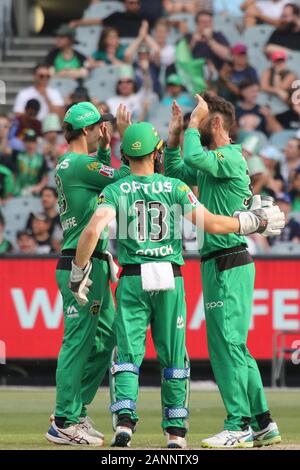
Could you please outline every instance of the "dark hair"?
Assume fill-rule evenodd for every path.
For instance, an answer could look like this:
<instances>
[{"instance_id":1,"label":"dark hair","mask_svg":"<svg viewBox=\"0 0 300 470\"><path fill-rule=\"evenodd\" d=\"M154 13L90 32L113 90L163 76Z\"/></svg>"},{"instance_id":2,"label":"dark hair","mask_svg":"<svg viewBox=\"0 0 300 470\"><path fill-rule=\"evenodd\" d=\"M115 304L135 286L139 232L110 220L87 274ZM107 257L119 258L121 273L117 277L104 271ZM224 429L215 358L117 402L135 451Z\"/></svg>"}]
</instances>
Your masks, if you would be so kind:
<instances>
[{"instance_id":1,"label":"dark hair","mask_svg":"<svg viewBox=\"0 0 300 470\"><path fill-rule=\"evenodd\" d=\"M42 68L45 68L49 70L49 65L45 63L40 63L36 65L33 69L33 74L36 74L37 71Z\"/></svg>"},{"instance_id":2,"label":"dark hair","mask_svg":"<svg viewBox=\"0 0 300 470\"><path fill-rule=\"evenodd\" d=\"M300 16L300 7L297 5L293 3L288 3L284 5L284 9L285 8L289 7L292 8L293 12L294 15L299 16Z\"/></svg>"},{"instance_id":3,"label":"dark hair","mask_svg":"<svg viewBox=\"0 0 300 470\"><path fill-rule=\"evenodd\" d=\"M83 129L79 129L77 130L73 129L72 125L68 123L64 122L62 128L64 135L65 138L68 144L69 144L73 141L78 139L79 138L83 135ZM88 129L92 130L96 127L95 126L99 124L99 122L85 127Z\"/></svg>"},{"instance_id":4,"label":"dark hair","mask_svg":"<svg viewBox=\"0 0 300 470\"><path fill-rule=\"evenodd\" d=\"M26 103L25 110L25 111L31 109L37 112L37 114L40 110L41 106L39 101L35 99L31 99Z\"/></svg>"},{"instance_id":5,"label":"dark hair","mask_svg":"<svg viewBox=\"0 0 300 470\"><path fill-rule=\"evenodd\" d=\"M102 32L99 39L98 48L99 51L106 51L106 40L108 35L112 32L114 32L118 34L119 37L119 35L118 31L116 28L112 27L105 27Z\"/></svg>"},{"instance_id":6,"label":"dark hair","mask_svg":"<svg viewBox=\"0 0 300 470\"><path fill-rule=\"evenodd\" d=\"M235 121L235 109L232 103L218 96L216 96L208 92L202 94L203 99L205 100L208 106L210 115L213 114L218 113L222 115L224 122L224 126L228 133L231 129Z\"/></svg>"},{"instance_id":7,"label":"dark hair","mask_svg":"<svg viewBox=\"0 0 300 470\"><path fill-rule=\"evenodd\" d=\"M296 137L292 137L288 140L291 140L296 141L298 146L298 150L300 151L300 138L299 138L295 136Z\"/></svg>"},{"instance_id":8,"label":"dark hair","mask_svg":"<svg viewBox=\"0 0 300 470\"><path fill-rule=\"evenodd\" d=\"M242 91L247 88L254 85L258 86L260 85L258 81L250 79L245 79L240 82L239 87L240 91Z\"/></svg>"},{"instance_id":9,"label":"dark hair","mask_svg":"<svg viewBox=\"0 0 300 470\"><path fill-rule=\"evenodd\" d=\"M41 197L45 191L49 191L52 192L53 196L56 198L58 198L58 194L56 189L53 187L51 187L47 186L43 188L40 194L41 194Z\"/></svg>"},{"instance_id":10,"label":"dark hair","mask_svg":"<svg viewBox=\"0 0 300 470\"><path fill-rule=\"evenodd\" d=\"M5 220L3 215L1 211L0 214L0 225L6 226L5 225Z\"/></svg>"},{"instance_id":11,"label":"dark hair","mask_svg":"<svg viewBox=\"0 0 300 470\"><path fill-rule=\"evenodd\" d=\"M134 86L133 91L133 93L137 93L137 84L135 80L129 78L127 79L132 81ZM116 95L119 95L119 88L120 84L119 82L123 80L121 79L119 80L118 81L116 87Z\"/></svg>"},{"instance_id":12,"label":"dark hair","mask_svg":"<svg viewBox=\"0 0 300 470\"><path fill-rule=\"evenodd\" d=\"M211 16L209 17L213 18L213 15L211 11L207 10L201 10L196 14L195 18L195 22L197 23L199 18L202 16Z\"/></svg>"},{"instance_id":13,"label":"dark hair","mask_svg":"<svg viewBox=\"0 0 300 470\"><path fill-rule=\"evenodd\" d=\"M29 229L24 229L26 230L22 230L18 231L16 237L18 241L22 236L27 236L31 238L34 238L34 236L31 230Z\"/></svg>"}]
</instances>

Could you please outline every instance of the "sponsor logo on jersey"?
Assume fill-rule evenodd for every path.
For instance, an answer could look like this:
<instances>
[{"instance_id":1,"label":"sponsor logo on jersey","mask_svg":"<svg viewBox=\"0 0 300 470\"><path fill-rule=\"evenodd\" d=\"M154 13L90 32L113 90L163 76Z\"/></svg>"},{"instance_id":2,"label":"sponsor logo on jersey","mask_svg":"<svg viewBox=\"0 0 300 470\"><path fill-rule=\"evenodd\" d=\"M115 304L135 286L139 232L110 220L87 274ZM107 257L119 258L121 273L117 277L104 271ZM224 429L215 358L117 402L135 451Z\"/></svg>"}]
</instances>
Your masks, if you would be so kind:
<instances>
[{"instance_id":1,"label":"sponsor logo on jersey","mask_svg":"<svg viewBox=\"0 0 300 470\"><path fill-rule=\"evenodd\" d=\"M100 301L96 300L94 300L91 307L90 308L90 313L95 316L98 314L99 314L100 310Z\"/></svg>"},{"instance_id":2,"label":"sponsor logo on jersey","mask_svg":"<svg viewBox=\"0 0 300 470\"><path fill-rule=\"evenodd\" d=\"M178 185L178 190L182 192L186 192L190 191L190 188L186 185L180 185L179 187Z\"/></svg>"},{"instance_id":3,"label":"sponsor logo on jersey","mask_svg":"<svg viewBox=\"0 0 300 470\"><path fill-rule=\"evenodd\" d=\"M100 174L109 178L113 178L114 176L114 169L110 167L103 165L99 171Z\"/></svg>"},{"instance_id":4,"label":"sponsor logo on jersey","mask_svg":"<svg viewBox=\"0 0 300 470\"><path fill-rule=\"evenodd\" d=\"M185 325L184 324L184 320L183 316L178 316L177 319L177 329L183 329Z\"/></svg>"},{"instance_id":5,"label":"sponsor logo on jersey","mask_svg":"<svg viewBox=\"0 0 300 470\"><path fill-rule=\"evenodd\" d=\"M143 183L136 181L129 182L125 182L120 185L120 188L123 193L127 194L131 193L135 194L136 192L141 191L146 194L150 194L171 193L173 188L171 182L167 181L158 181L150 183Z\"/></svg>"},{"instance_id":6,"label":"sponsor logo on jersey","mask_svg":"<svg viewBox=\"0 0 300 470\"><path fill-rule=\"evenodd\" d=\"M198 205L198 201L196 197L192 191L190 191L190 192L187 196L192 206L195 207Z\"/></svg>"},{"instance_id":7,"label":"sponsor logo on jersey","mask_svg":"<svg viewBox=\"0 0 300 470\"><path fill-rule=\"evenodd\" d=\"M217 155L217 159L221 161L225 160L224 159L224 155L220 152L217 152L216 155Z\"/></svg>"},{"instance_id":8,"label":"sponsor logo on jersey","mask_svg":"<svg viewBox=\"0 0 300 470\"><path fill-rule=\"evenodd\" d=\"M224 306L224 305L223 301L216 301L214 302L215 301L208 303L205 304L206 309L211 309L220 308Z\"/></svg>"},{"instance_id":9,"label":"sponsor logo on jersey","mask_svg":"<svg viewBox=\"0 0 300 470\"><path fill-rule=\"evenodd\" d=\"M93 171L97 170L99 167L99 163L97 162L93 162L88 165L87 166L88 170Z\"/></svg>"},{"instance_id":10,"label":"sponsor logo on jersey","mask_svg":"<svg viewBox=\"0 0 300 470\"><path fill-rule=\"evenodd\" d=\"M133 150L137 150L135 151L141 150L142 146L142 143L140 141L136 141L138 142L133 143L131 149Z\"/></svg>"},{"instance_id":11,"label":"sponsor logo on jersey","mask_svg":"<svg viewBox=\"0 0 300 470\"><path fill-rule=\"evenodd\" d=\"M69 306L67 309L66 313L68 318L78 318L79 316L78 310L77 310L75 306Z\"/></svg>"},{"instance_id":12,"label":"sponsor logo on jersey","mask_svg":"<svg viewBox=\"0 0 300 470\"><path fill-rule=\"evenodd\" d=\"M99 205L104 203L106 202L105 197L105 196L102 192L98 198L98 203Z\"/></svg>"}]
</instances>

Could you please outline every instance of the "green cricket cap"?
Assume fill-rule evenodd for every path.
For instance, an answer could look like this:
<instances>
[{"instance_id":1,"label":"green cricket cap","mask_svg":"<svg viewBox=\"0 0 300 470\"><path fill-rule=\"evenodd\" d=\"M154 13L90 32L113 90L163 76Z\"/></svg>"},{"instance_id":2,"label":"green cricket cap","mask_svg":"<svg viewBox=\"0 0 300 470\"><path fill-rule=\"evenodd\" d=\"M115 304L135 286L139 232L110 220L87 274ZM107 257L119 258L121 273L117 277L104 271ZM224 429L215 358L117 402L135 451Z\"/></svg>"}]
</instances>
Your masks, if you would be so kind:
<instances>
[{"instance_id":1,"label":"green cricket cap","mask_svg":"<svg viewBox=\"0 0 300 470\"><path fill-rule=\"evenodd\" d=\"M158 133L152 124L148 122L139 122L131 125L127 128L124 134L122 142L122 149L125 155L129 157L137 158L142 157L148 155L154 151L159 149L163 146L163 141L158 134Z\"/></svg>"},{"instance_id":2,"label":"green cricket cap","mask_svg":"<svg viewBox=\"0 0 300 470\"><path fill-rule=\"evenodd\" d=\"M167 82L166 80L167 85L183 86L183 82L181 78L178 74L172 74L167 77Z\"/></svg>"},{"instance_id":3,"label":"green cricket cap","mask_svg":"<svg viewBox=\"0 0 300 470\"><path fill-rule=\"evenodd\" d=\"M74 130L78 130L92 125L101 122L113 121L114 117L109 113L101 115L97 108L92 103L88 102L81 102L72 106L71 106L65 115L64 122L70 124Z\"/></svg>"}]
</instances>

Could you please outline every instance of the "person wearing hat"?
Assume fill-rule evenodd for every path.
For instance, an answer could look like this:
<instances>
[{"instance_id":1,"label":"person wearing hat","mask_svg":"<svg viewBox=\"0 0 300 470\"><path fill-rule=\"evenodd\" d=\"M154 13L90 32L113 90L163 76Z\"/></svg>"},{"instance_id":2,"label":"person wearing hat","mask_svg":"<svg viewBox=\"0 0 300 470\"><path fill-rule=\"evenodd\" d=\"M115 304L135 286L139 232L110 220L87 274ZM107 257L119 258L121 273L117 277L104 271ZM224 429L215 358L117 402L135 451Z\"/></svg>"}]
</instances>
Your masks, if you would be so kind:
<instances>
[{"instance_id":1,"label":"person wearing hat","mask_svg":"<svg viewBox=\"0 0 300 470\"><path fill-rule=\"evenodd\" d=\"M186 448L188 408L188 395L190 371L185 342L186 308L181 268L183 264L181 231L178 225L179 216L183 215L199 227L210 233L251 233L264 230L262 218L268 218L267 213L244 212L235 217L221 217L208 212L199 202L189 187L180 180L166 177L156 172L162 156L163 142L152 124L148 122L140 122L131 125L126 129L122 141L123 158L130 163L131 175L105 188L100 195L98 207L79 240L70 278L70 287L75 296L84 303L90 285L89 273L94 263L92 256L99 238L111 220L116 217L118 226L117 235L119 262L123 268L117 292L117 314L116 327L117 349L112 367L111 407L115 431L112 446L121 447L129 446L138 418L136 407L138 392L139 369L143 361L147 328L151 325L152 334L162 372L162 427L167 436L167 447L172 448Z\"/></svg>"},{"instance_id":2,"label":"person wearing hat","mask_svg":"<svg viewBox=\"0 0 300 470\"><path fill-rule=\"evenodd\" d=\"M167 77L166 82L166 92L163 98L161 103L166 106L171 106L174 99L182 106L192 108L194 105L194 100L189 94L184 91L184 84L182 78L177 74L172 74Z\"/></svg>"},{"instance_id":3,"label":"person wearing hat","mask_svg":"<svg viewBox=\"0 0 300 470\"><path fill-rule=\"evenodd\" d=\"M258 82L258 76L255 68L249 65L248 56L247 54L248 50L246 45L242 43L236 43L231 49L231 61L225 62L220 70L219 91L219 95L230 101L235 102L240 95L239 84L244 80L250 80Z\"/></svg>"},{"instance_id":4,"label":"person wearing hat","mask_svg":"<svg viewBox=\"0 0 300 470\"><path fill-rule=\"evenodd\" d=\"M48 170L44 156L38 152L38 138L36 132L30 129L25 132L23 140L24 146L24 151L18 153L16 159L16 179L15 196L39 195L42 190L48 183Z\"/></svg>"},{"instance_id":5,"label":"person wearing hat","mask_svg":"<svg viewBox=\"0 0 300 470\"><path fill-rule=\"evenodd\" d=\"M247 339L252 309L255 272L253 260L247 249L246 239L236 232L225 235L218 235L205 233L200 247L202 283L209 355L213 371L226 411L226 417L222 431L201 441L201 446L209 448L244 447L262 446L280 442L281 438L277 425L273 422L266 399L257 363L247 348ZM256 207L265 210L266 207L278 213L280 221L274 234L273 229L262 232L265 237L280 234L284 224L284 216L271 198L263 199L259 195L253 196L246 160L243 155L241 145L231 144L230 132L235 121L234 105L219 97L206 92L203 96L196 95L198 104L192 113L189 126L184 135L184 155L182 160L179 145L179 138L183 125L183 118L181 108L174 102L167 149L165 153L165 174L183 180L187 185L198 185L201 203L211 212L230 215L240 210L250 212Z\"/></svg>"},{"instance_id":6,"label":"person wearing hat","mask_svg":"<svg viewBox=\"0 0 300 470\"><path fill-rule=\"evenodd\" d=\"M106 372L115 342L113 327L115 314L113 301L108 278L113 279L113 261L107 251L107 239L99 239L93 254L93 269L90 274L92 282L86 305L79 305L68 288L68 282L78 240L96 207L99 195L105 186L129 174L129 168L125 165L118 171L100 162L110 160L110 137L105 123L114 119L111 114L101 115L97 108L90 102L81 102L71 107L64 116L63 130L68 146L68 152L60 157L56 170L55 177L57 188L60 219L63 230L62 254L57 266L56 277L63 301L64 321L64 337L58 359L56 375L57 390L55 411L46 438L51 442L58 444L103 446L103 435L92 427L88 418L86 406L91 403ZM128 118L126 111L122 108L118 113L117 124L121 133L123 124ZM99 144L99 149L96 158L88 155L96 150Z\"/></svg>"},{"instance_id":7,"label":"person wearing hat","mask_svg":"<svg viewBox=\"0 0 300 470\"><path fill-rule=\"evenodd\" d=\"M75 37L75 30L67 25L62 25L56 32L56 48L50 51L46 59L46 64L51 68L51 72L57 77L63 77L77 79L87 77L87 70L84 65L86 60L85 56L74 49Z\"/></svg>"},{"instance_id":8,"label":"person wearing hat","mask_svg":"<svg viewBox=\"0 0 300 470\"><path fill-rule=\"evenodd\" d=\"M271 67L264 70L261 77L261 90L265 92L276 96L286 103L289 99L289 94L291 87L293 83L297 78L295 73L288 69L287 64L287 53L283 50L278 50L270 53L270 59L272 63Z\"/></svg>"}]
</instances>

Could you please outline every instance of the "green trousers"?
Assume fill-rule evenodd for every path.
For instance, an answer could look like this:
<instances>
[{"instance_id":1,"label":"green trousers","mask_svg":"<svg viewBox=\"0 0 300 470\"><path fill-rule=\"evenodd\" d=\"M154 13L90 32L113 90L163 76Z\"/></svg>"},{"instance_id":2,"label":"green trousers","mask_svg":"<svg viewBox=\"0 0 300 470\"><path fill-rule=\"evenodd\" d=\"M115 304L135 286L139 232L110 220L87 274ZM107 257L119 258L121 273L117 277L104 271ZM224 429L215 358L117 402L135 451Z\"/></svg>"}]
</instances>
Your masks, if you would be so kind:
<instances>
[{"instance_id":1,"label":"green trousers","mask_svg":"<svg viewBox=\"0 0 300 470\"><path fill-rule=\"evenodd\" d=\"M162 425L163 429L171 427L187 428L186 420L188 415L189 377L190 369L185 346L186 308L184 286L182 277L175 277L175 290L148 293L142 290L141 276L125 276L120 279L116 294L117 304L116 334L117 342L117 360L112 369L113 373L112 412L119 416L123 414L129 415L132 421L137 422L136 404L138 396L139 367L141 366L145 352L146 333L149 325L151 325L152 336L161 368L162 380L161 394L162 410Z\"/></svg>"},{"instance_id":2,"label":"green trousers","mask_svg":"<svg viewBox=\"0 0 300 470\"><path fill-rule=\"evenodd\" d=\"M90 277L93 282L88 296L89 302L85 307L79 306L68 287L70 270L56 270L57 281L63 300L64 322L64 333L62 346L59 354L56 375L56 384L57 388L55 417L66 418L65 426L79 422L79 418L86 415L86 405L91 403L101 383L108 368L115 343L114 323L115 319L115 308L108 282L108 262L93 258L93 265Z\"/></svg>"},{"instance_id":3,"label":"green trousers","mask_svg":"<svg viewBox=\"0 0 300 470\"><path fill-rule=\"evenodd\" d=\"M201 264L208 346L213 372L227 412L227 417L224 428L230 430L238 430L243 428L243 418L252 418L251 424L255 431L259 429L255 416L266 412L268 408L258 367L256 362L249 352L246 345L251 315L255 273L254 263L244 265L225 270L219 271L216 259L211 259Z\"/></svg>"}]
</instances>

